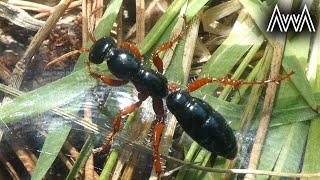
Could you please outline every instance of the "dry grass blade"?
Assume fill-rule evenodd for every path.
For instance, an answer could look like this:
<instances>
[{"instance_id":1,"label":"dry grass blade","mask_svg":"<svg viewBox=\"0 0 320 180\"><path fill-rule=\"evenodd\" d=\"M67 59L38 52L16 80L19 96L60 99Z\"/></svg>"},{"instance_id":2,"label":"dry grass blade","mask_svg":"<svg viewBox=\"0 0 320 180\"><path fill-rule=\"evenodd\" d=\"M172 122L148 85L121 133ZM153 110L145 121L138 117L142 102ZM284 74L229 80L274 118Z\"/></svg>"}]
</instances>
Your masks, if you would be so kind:
<instances>
[{"instance_id":1,"label":"dry grass blade","mask_svg":"<svg viewBox=\"0 0 320 180\"><path fill-rule=\"evenodd\" d=\"M49 17L52 12L53 6L52 8L51 6L49 11L39 13L33 16L34 18L39 19L43 19ZM82 5L80 4L82 4L80 0L76 1L73 1L69 6L66 11L66 12L76 8L80 6ZM37 10L36 8L35 11Z\"/></svg>"},{"instance_id":2,"label":"dry grass blade","mask_svg":"<svg viewBox=\"0 0 320 180\"><path fill-rule=\"evenodd\" d=\"M137 44L139 44L143 41L145 34L145 1L143 0L137 0L136 3L136 32Z\"/></svg>"},{"instance_id":3,"label":"dry grass blade","mask_svg":"<svg viewBox=\"0 0 320 180\"><path fill-rule=\"evenodd\" d=\"M6 167L6 168L13 180L14 179L22 179L19 176L19 175L13 166L10 162L8 158L9 158L8 156L4 156L2 151L0 151L0 161L7 166ZM0 179L5 179L4 175L1 172L0 175Z\"/></svg>"},{"instance_id":4,"label":"dry grass blade","mask_svg":"<svg viewBox=\"0 0 320 180\"><path fill-rule=\"evenodd\" d=\"M41 21L36 19L32 17L26 12L23 10L12 5L1 2L0 3L0 17L4 18L17 25L30 30L35 31L39 30L44 24L44 21Z\"/></svg>"},{"instance_id":5,"label":"dry grass blade","mask_svg":"<svg viewBox=\"0 0 320 180\"><path fill-rule=\"evenodd\" d=\"M267 132L269 124L274 101L277 88L278 84L277 83L273 83L268 85L268 87L266 91L265 101L264 102L262 115L256 137L255 142L253 146L252 151L250 156L250 160L248 168L251 169L256 169L258 164L263 145ZM282 35L277 36L274 46L273 58L271 65L271 74L270 78L272 79L277 77L279 73L280 70L284 47L285 47L286 35L280 34ZM252 179L251 175L246 175L245 179Z\"/></svg>"},{"instance_id":6,"label":"dry grass blade","mask_svg":"<svg viewBox=\"0 0 320 180\"><path fill-rule=\"evenodd\" d=\"M26 142L24 142L18 139L14 139L10 137L8 137L7 140L9 143L11 147L19 158L25 167L29 174L32 174L33 171L36 163L36 159L34 155L29 153L29 151L22 148L20 147L24 147L26 146ZM18 142L20 143L17 143Z\"/></svg>"},{"instance_id":7,"label":"dry grass blade","mask_svg":"<svg viewBox=\"0 0 320 180\"><path fill-rule=\"evenodd\" d=\"M165 6L164 8L158 3L162 3L157 0L153 0L149 5L145 11L144 14L145 14L145 18L144 18L145 20L153 18L152 16L155 9L159 9L163 11L160 12L164 13L166 11L163 9L167 9L169 7ZM135 31L136 33L137 23L135 23L130 29L127 33L124 38L126 40L130 38ZM161 2L164 3L164 1Z\"/></svg>"},{"instance_id":8,"label":"dry grass blade","mask_svg":"<svg viewBox=\"0 0 320 180\"><path fill-rule=\"evenodd\" d=\"M148 117L144 117L144 118L143 122L142 120L141 122L142 116L140 115L147 114L148 109L150 109L151 102L150 100L146 100L142 106L143 108L138 109L136 114L134 117L133 123L129 126L132 126L129 129L127 124L125 130L127 134L128 138L128 140L132 142L136 140L141 141L144 139L148 138L148 132L149 132L152 125L153 120L154 116ZM134 166L138 165L139 160L139 156L136 152L132 152L132 150L130 146L125 145L122 151L114 171L113 172L112 179L126 178L132 177L134 173ZM128 163L128 159L130 159L129 164L126 163Z\"/></svg>"},{"instance_id":9,"label":"dry grass blade","mask_svg":"<svg viewBox=\"0 0 320 180\"><path fill-rule=\"evenodd\" d=\"M0 73L1 79L5 81L8 85L9 84L11 75L11 73L6 67L1 64L0 65Z\"/></svg>"},{"instance_id":10,"label":"dry grass blade","mask_svg":"<svg viewBox=\"0 0 320 180\"><path fill-rule=\"evenodd\" d=\"M164 73L166 73L168 67L172 59L172 57L174 53L174 51L178 43L176 42L175 41L169 51L165 51L165 54L162 60L163 61ZM180 18L175 26L175 27L170 37L170 41L178 36L185 27L184 26L184 20L181 18Z\"/></svg>"},{"instance_id":11,"label":"dry grass blade","mask_svg":"<svg viewBox=\"0 0 320 180\"><path fill-rule=\"evenodd\" d=\"M52 9L52 7L37 3L33 2L26 1L20 0L9 0L8 3L23 9L28 10L36 11L41 12L51 11Z\"/></svg>"},{"instance_id":12,"label":"dry grass blade","mask_svg":"<svg viewBox=\"0 0 320 180\"><path fill-rule=\"evenodd\" d=\"M25 71L25 70L29 63L31 59L37 51L40 46L41 46L42 42L46 39L61 16L67 8L72 1L73 0L62 0L55 8L51 15L46 22L44 26L40 29L31 42L23 56L16 65L16 67L13 72L13 76L12 76L10 85L13 87L18 88L20 87Z\"/></svg>"},{"instance_id":13,"label":"dry grass blade","mask_svg":"<svg viewBox=\"0 0 320 180\"><path fill-rule=\"evenodd\" d=\"M203 25L204 30L206 31L210 31L212 29L212 25L215 21L220 19L240 10L242 6L240 2L237 0L231 0L233 1L228 1L219 5L215 6L203 13L202 17L201 18Z\"/></svg>"},{"instance_id":14,"label":"dry grass blade","mask_svg":"<svg viewBox=\"0 0 320 180\"><path fill-rule=\"evenodd\" d=\"M116 34L117 38L115 39L117 39L117 43L120 44L123 42L123 18L122 20L123 14L123 9L121 8L118 15L116 20L117 24Z\"/></svg>"}]
</instances>

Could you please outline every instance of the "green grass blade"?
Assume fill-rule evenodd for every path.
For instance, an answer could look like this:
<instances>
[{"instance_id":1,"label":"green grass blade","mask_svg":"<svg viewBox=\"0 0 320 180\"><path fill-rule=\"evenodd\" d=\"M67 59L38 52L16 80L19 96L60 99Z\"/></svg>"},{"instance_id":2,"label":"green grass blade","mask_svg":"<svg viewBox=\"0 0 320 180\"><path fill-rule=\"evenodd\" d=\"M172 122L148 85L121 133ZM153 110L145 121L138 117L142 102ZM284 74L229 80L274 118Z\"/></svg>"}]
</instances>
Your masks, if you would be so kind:
<instances>
[{"instance_id":1,"label":"green grass blade","mask_svg":"<svg viewBox=\"0 0 320 180\"><path fill-rule=\"evenodd\" d=\"M92 153L92 151L95 139L96 139L96 135L94 135L90 134L86 141L81 149L80 153L73 166L73 167L66 178L66 180L70 180L74 179L76 175L81 169L84 165L89 157Z\"/></svg>"},{"instance_id":2,"label":"green grass blade","mask_svg":"<svg viewBox=\"0 0 320 180\"><path fill-rule=\"evenodd\" d=\"M169 40L169 35L171 34L173 26L176 24L177 16L180 10L187 1L185 0L175 0L170 6L163 16L158 20L156 24L147 35L144 40L139 46L139 47L141 54L145 54L148 52L153 53L157 47L158 47ZM188 6L185 14L188 20L192 18L195 14L199 12L208 1L209 0L192 0L188 2Z\"/></svg>"},{"instance_id":3,"label":"green grass blade","mask_svg":"<svg viewBox=\"0 0 320 180\"><path fill-rule=\"evenodd\" d=\"M252 47L252 45L259 41L260 34L257 28L253 22L242 13L241 12L234 26L232 31L228 37L219 47L212 55L208 62L204 65L202 70L200 74L199 73L199 78L204 77L225 77L231 70L245 53ZM214 92L218 86L215 82L211 84L206 86L199 89L199 90L207 93Z\"/></svg>"},{"instance_id":4,"label":"green grass blade","mask_svg":"<svg viewBox=\"0 0 320 180\"><path fill-rule=\"evenodd\" d=\"M1 106L0 107L0 119L5 123L10 123L21 122L26 120L31 117L34 117L49 110L53 108L64 104L72 100L76 97L88 90L96 85L96 81L88 75L87 69L83 69L70 75L30 92L24 94L14 99L10 102Z\"/></svg>"},{"instance_id":5,"label":"green grass blade","mask_svg":"<svg viewBox=\"0 0 320 180\"><path fill-rule=\"evenodd\" d=\"M284 106L291 108L286 108L287 113L284 113L284 117L277 117L274 112L272 117L270 126L276 125L278 120L282 119L281 125L285 123L285 121L295 120L310 120L315 114L315 112L310 112L317 109L316 98L310 85L310 84L305 75L305 69L310 50L310 42L311 38L310 33L290 33L287 37L286 47L284 52L282 65L287 73L291 72L292 70L296 72L294 76L290 78L291 82L289 83L282 83L279 90L277 98L279 101L275 105L279 107ZM259 169L279 171L280 172L298 172L301 165L301 158L304 152L304 147L306 142L309 123L294 123L283 126L279 126L271 129L268 133L262 155L259 162ZM265 16L258 15L256 11L263 9L262 6L259 8L249 1L242 0L243 4L246 8L250 8L255 9L248 13L254 18L260 29L264 34L268 38L269 42L273 43L272 37L270 37L271 33L265 33L266 27L263 27L261 21L266 21ZM298 105L285 100L281 102L281 99L288 99L293 97L297 97L301 94L304 99L307 103L303 102L298 103ZM295 1L295 6L299 5L301 1ZM262 179L266 178L265 175L257 178ZM270 179L282 179L277 177L273 177ZM311 108L307 108L309 104ZM292 108L292 112L288 111ZM298 135L299 139L296 138ZM304 105L306 109L303 108Z\"/></svg>"},{"instance_id":6,"label":"green grass blade","mask_svg":"<svg viewBox=\"0 0 320 180\"><path fill-rule=\"evenodd\" d=\"M199 153L198 153L196 157L193 161L194 162L202 163L200 165L204 166L206 165L208 160L208 155L209 157L211 153L205 149L203 148L202 147ZM195 179L202 179L204 178L206 174L211 174L209 173L202 174L202 173L197 171L197 170L190 169L187 173L184 179L190 180ZM201 176L203 177L200 177Z\"/></svg>"},{"instance_id":7,"label":"green grass blade","mask_svg":"<svg viewBox=\"0 0 320 180\"><path fill-rule=\"evenodd\" d=\"M273 170L281 172L297 172L299 168L307 136L308 128L308 123L294 123L282 126L278 126L271 129L268 133L266 140L264 149L260 160L259 169L269 170ZM275 109L274 113L273 113L270 125L271 127L277 123L277 115L274 114L280 109L286 107L287 110L292 109L292 112L283 113L282 120L285 120L281 123L285 124L284 121L288 121L290 118L296 120L301 120L308 115L303 114L308 111L312 111L305 101L301 97L299 101L293 102L295 100L291 98L299 96L299 92L297 91L292 83L281 83L279 90L279 96L277 97ZM306 107L307 109L300 111L301 105ZM299 139L295 138L299 135ZM261 178L266 177L264 176L260 177Z\"/></svg>"},{"instance_id":8,"label":"green grass blade","mask_svg":"<svg viewBox=\"0 0 320 180\"><path fill-rule=\"evenodd\" d=\"M50 125L49 131L48 136L47 136L40 155L37 162L37 166L36 166L33 174L32 175L32 180L41 180L47 172L48 170L52 165L54 161L59 153L61 148L65 141L65 137L68 136L69 133L71 129L71 126L64 124L54 123Z\"/></svg>"},{"instance_id":9,"label":"green grass blade","mask_svg":"<svg viewBox=\"0 0 320 180\"><path fill-rule=\"evenodd\" d=\"M316 172L319 170L320 166L320 159L319 155L320 143L319 144L320 134L319 128L320 124L320 119L318 115L317 117L313 118L310 124L305 152L303 163L302 172L305 173L312 172ZM308 70L307 75L308 73L308 78L312 87L315 92L320 92L320 69L319 42L319 20L318 22L318 26L317 31L315 37L313 41L313 47L311 48L310 59ZM317 104L319 104L319 101L317 101ZM319 16L319 10L317 13L318 13Z\"/></svg>"},{"instance_id":10,"label":"green grass blade","mask_svg":"<svg viewBox=\"0 0 320 180\"><path fill-rule=\"evenodd\" d=\"M185 14L188 19L196 15L206 4L209 0L189 0L188 5L186 12L186 14Z\"/></svg>"},{"instance_id":11,"label":"green grass blade","mask_svg":"<svg viewBox=\"0 0 320 180\"><path fill-rule=\"evenodd\" d=\"M300 61L300 67L298 62L301 58L307 59L308 57L310 42L310 34L299 34L298 38L294 38L286 42L286 45L283 62L283 66L287 73L289 73L293 70L297 72L295 76L291 77L294 83L300 92L305 98L306 100L313 109L317 109L314 97L312 97L313 93L310 85L304 74L304 70L303 70L305 63ZM270 7L264 6L266 5L258 1L256 2L248 0L241 0L242 5L247 9L250 15L254 20L260 29L264 34L271 44L274 42L274 36L270 33L265 33L266 27L268 21L267 17L269 16L266 14L270 13ZM299 48L303 46L305 48ZM308 2L309 4L313 2Z\"/></svg>"},{"instance_id":12,"label":"green grass blade","mask_svg":"<svg viewBox=\"0 0 320 180\"><path fill-rule=\"evenodd\" d=\"M282 65L286 72L289 73L292 71L296 71L296 74L290 78L299 92L305 99L308 104L315 110L317 109L317 106L314 95L313 96L313 91L309 82L305 74L305 67L302 67L297 58L302 56L301 55L296 53L298 52L293 48L294 46L290 44L292 43L296 43L294 42L287 41L286 44L283 61Z\"/></svg>"},{"instance_id":13,"label":"green grass blade","mask_svg":"<svg viewBox=\"0 0 320 180\"><path fill-rule=\"evenodd\" d=\"M281 172L299 172L301 161L304 151L308 133L309 125L309 123L295 123L290 125L290 129L287 133L283 133L283 139L285 139L286 140L284 144L281 148L281 152L274 168L274 171ZM276 177L275 179L275 177L271 180L280 179L282 178ZM299 138L296 137L298 136Z\"/></svg>"},{"instance_id":14,"label":"green grass blade","mask_svg":"<svg viewBox=\"0 0 320 180\"><path fill-rule=\"evenodd\" d=\"M247 100L246 107L246 108L243 115L241 119L241 125L240 127L241 133L247 133L248 128L252 125L252 120L261 96L263 88L263 86L253 86L249 96ZM268 44L265 50L264 56L263 56L259 62L259 66L258 64L255 68L259 68L259 72L257 72L257 80L261 80L266 79L269 71L270 71L270 67L272 59L273 50L272 45Z\"/></svg>"},{"instance_id":15,"label":"green grass blade","mask_svg":"<svg viewBox=\"0 0 320 180\"><path fill-rule=\"evenodd\" d=\"M319 143L320 135L319 131L320 123L320 118L318 117L311 120L310 127L308 134L308 138L304 158L302 171L303 173L314 172L318 172L320 168L319 157L319 149L320 145Z\"/></svg>"},{"instance_id":16,"label":"green grass blade","mask_svg":"<svg viewBox=\"0 0 320 180\"><path fill-rule=\"evenodd\" d=\"M112 174L112 171L113 167L117 160L119 156L120 150L121 149L114 149L109 158L108 159L108 160L104 167L105 167L102 172L99 178L99 180L107 180L109 179L111 174Z\"/></svg>"},{"instance_id":17,"label":"green grass blade","mask_svg":"<svg viewBox=\"0 0 320 180\"><path fill-rule=\"evenodd\" d=\"M269 129L267 138L265 141L261 157L260 156L261 161L259 162L258 169L270 170L273 168L279 154L281 150L281 148L285 142L285 138L282 137L283 133L285 133L285 134L289 131L290 127L290 125L286 125L288 126L280 126L279 128ZM257 176L257 179L264 179L267 177L263 176Z\"/></svg>"},{"instance_id":18,"label":"green grass blade","mask_svg":"<svg viewBox=\"0 0 320 180\"><path fill-rule=\"evenodd\" d=\"M195 142L193 142L190 147L191 148L187 149L187 154L185 156L184 161L186 162L190 162L188 163L192 162L194 155L199 150L200 146L200 145ZM176 180L182 180L185 176L185 175L187 172L186 168L182 168L178 173L177 177L176 175ZM187 138L191 139L190 137Z\"/></svg>"},{"instance_id":19,"label":"green grass blade","mask_svg":"<svg viewBox=\"0 0 320 180\"><path fill-rule=\"evenodd\" d=\"M283 97L281 91L272 115L272 121L270 126L274 127L267 138L267 144L264 151L261 167L265 168L263 163L270 163L276 170L283 171L288 168L294 171L302 154L302 148L306 138L306 123L295 123L301 121L308 121L318 115L310 107L316 110L320 95L314 93L304 73L305 65L309 51L308 49L296 49L300 46L309 47L310 41L310 35L306 40L301 37L294 37L288 41L284 57L283 66L287 73L294 69L297 73L292 79L293 83L288 83L289 89L285 92L291 95L287 97ZM87 53L83 53L80 57L75 69L74 73L60 80L16 98L13 102L7 104L0 107L0 119L7 123L21 122L27 118L34 117L57 106L62 105L72 100L96 85L96 81L88 75L88 72L83 62L87 60ZM261 34L254 23L249 19L243 19L241 14L231 34L227 39L213 55L201 74L202 77L206 76L222 77L226 76L246 53L254 47L258 49L257 42L261 43ZM204 88L194 93L195 96L203 98L223 115L227 120L232 121L231 125L233 129L239 129L240 123L240 118L243 114L245 106L241 105L236 105L216 98L211 96L217 86L213 85ZM146 42L140 46L143 54L150 50L158 42L167 41L170 33L176 21L179 8L184 4L185 0L175 0L166 18L160 20L154 31L149 33L145 40ZM319 136L316 130L318 119L314 119L309 134L309 140L305 162L309 162L304 168L305 171L314 171L318 161L316 157L318 146L313 146ZM180 83L185 81L181 67L184 41L182 41L177 48L172 61L168 69L167 76L171 81ZM116 17L122 1L113 0L110 5L104 17L106 20L100 23L95 34L97 38L101 37L108 33L102 31L110 31ZM60 148L64 142L62 137L66 138L71 127L64 125L62 132L50 132L42 151L47 152L54 147ZM46 157L42 154L38 164L42 166L43 162L49 162L41 170L37 167L33 178L38 179L45 173L59 152L55 149L55 156ZM198 12L207 1L190 0L186 13L187 17L191 17ZM75 173L80 169L92 147L93 140L89 139L91 145L83 149L83 155L67 178L72 179ZM246 9L251 8L254 14L264 10L258 3L259 8L250 6L257 5L245 0L240 0ZM195 173L189 172L188 177L206 178L211 177L206 173ZM117 159L119 151L115 151L112 155L110 162L111 163ZM113 166L107 166L103 173L109 175ZM204 156L199 159L203 160L203 164L208 161L208 156ZM77 111L79 108L73 108L67 111L70 112ZM297 135L302 138L297 141L294 139ZM276 152L272 154L268 154L273 148ZM50 141L56 137L61 138L56 141ZM256 21L262 17L253 17ZM291 154L297 159L292 160ZM278 138L283 141L275 142ZM273 38L268 37L271 43ZM299 91L294 91L296 87ZM259 107L257 111L262 111ZM89 42L88 47L92 46ZM102 69L106 72L106 68ZM310 150L311 154L307 154Z\"/></svg>"},{"instance_id":20,"label":"green grass blade","mask_svg":"<svg viewBox=\"0 0 320 180\"><path fill-rule=\"evenodd\" d=\"M237 69L232 76L231 79L239 79L242 74L248 66L254 56L258 51L262 45L264 39L263 36L260 36L260 37L256 43L252 46L247 54L241 63L237 68ZM223 90L220 95L219 98L225 100L231 91L234 87L230 85L227 85Z\"/></svg>"},{"instance_id":21,"label":"green grass blade","mask_svg":"<svg viewBox=\"0 0 320 180\"><path fill-rule=\"evenodd\" d=\"M241 3L250 15L251 17L255 22L259 28L260 30L271 44L273 45L275 40L275 34L266 32L269 20L268 17L270 16L268 15L272 13L272 8L271 8L265 4L267 3L266 0L264 4L260 1L242 0L240 0ZM271 2L269 1L268 1L269 4Z\"/></svg>"},{"instance_id":22,"label":"green grass blade","mask_svg":"<svg viewBox=\"0 0 320 180\"><path fill-rule=\"evenodd\" d=\"M167 28L171 22L175 19L182 6L185 4L186 0L175 0L170 6L166 12L158 21L155 25L150 31L147 35L144 40L140 45L139 47L141 54L144 54L149 51L152 46L157 42L163 33Z\"/></svg>"}]
</instances>

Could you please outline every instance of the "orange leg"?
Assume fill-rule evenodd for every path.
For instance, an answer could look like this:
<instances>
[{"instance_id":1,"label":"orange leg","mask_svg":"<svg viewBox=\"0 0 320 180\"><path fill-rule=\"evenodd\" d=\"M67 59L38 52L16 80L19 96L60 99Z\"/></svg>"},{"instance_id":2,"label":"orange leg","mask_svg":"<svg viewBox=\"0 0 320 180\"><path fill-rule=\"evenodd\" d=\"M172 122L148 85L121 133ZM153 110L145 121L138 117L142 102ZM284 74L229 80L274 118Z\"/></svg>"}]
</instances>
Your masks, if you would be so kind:
<instances>
[{"instance_id":1,"label":"orange leg","mask_svg":"<svg viewBox=\"0 0 320 180\"><path fill-rule=\"evenodd\" d=\"M121 48L129 49L131 53L132 52L138 60L142 61L142 55L140 53L139 49L135 46L132 44L128 42L124 42L120 45L120 49Z\"/></svg>"},{"instance_id":2,"label":"orange leg","mask_svg":"<svg viewBox=\"0 0 320 180\"><path fill-rule=\"evenodd\" d=\"M179 35L172 39L168 42L159 47L153 55L152 58L154 64L160 73L163 73L163 64L162 60L159 56L159 53L168 49L172 47L174 43L181 39L184 33L186 33L187 30L189 26L189 21L187 21L185 16L183 16L185 22L185 26L183 30L181 31Z\"/></svg>"},{"instance_id":3,"label":"orange leg","mask_svg":"<svg viewBox=\"0 0 320 180\"><path fill-rule=\"evenodd\" d=\"M222 79L217 78L213 78L209 77L205 78L202 78L193 82L188 86L187 91L190 92L194 91L206 84L210 83L215 82L225 85L238 86L248 84L252 85L256 84L265 85L263 84L274 83L279 83L279 81L286 80L290 78L295 73L293 70L292 72L285 76L280 76L274 79L272 79L261 81L254 81L250 82L239 80L234 80L227 78L220 78Z\"/></svg>"},{"instance_id":4,"label":"orange leg","mask_svg":"<svg viewBox=\"0 0 320 180\"><path fill-rule=\"evenodd\" d=\"M163 102L161 98L154 98L153 101L153 108L155 112L156 116L157 123L154 130L153 146L154 148L154 162L155 170L158 176L158 179L160 179L160 175L162 171L160 160L159 147L160 137L164 127L164 111Z\"/></svg>"},{"instance_id":5,"label":"orange leg","mask_svg":"<svg viewBox=\"0 0 320 180\"><path fill-rule=\"evenodd\" d=\"M90 66L90 62L87 61L86 63L89 70L90 77L91 75L93 78L102 80L104 83L110 86L120 86L125 84L129 82L128 81L115 79L112 79L104 75L103 75L96 73L93 71L92 70Z\"/></svg>"},{"instance_id":6,"label":"orange leg","mask_svg":"<svg viewBox=\"0 0 320 180\"><path fill-rule=\"evenodd\" d=\"M105 141L102 146L93 150L94 153L97 153L103 151L107 148L109 144L114 138L115 134L119 131L120 127L121 119L122 121L122 116L127 115L134 111L136 108L140 107L142 103L148 96L145 96L140 93L139 92L138 99L139 97L139 101L129 106L128 106L119 112L115 119L113 123L113 132L110 133L107 137Z\"/></svg>"}]
</instances>

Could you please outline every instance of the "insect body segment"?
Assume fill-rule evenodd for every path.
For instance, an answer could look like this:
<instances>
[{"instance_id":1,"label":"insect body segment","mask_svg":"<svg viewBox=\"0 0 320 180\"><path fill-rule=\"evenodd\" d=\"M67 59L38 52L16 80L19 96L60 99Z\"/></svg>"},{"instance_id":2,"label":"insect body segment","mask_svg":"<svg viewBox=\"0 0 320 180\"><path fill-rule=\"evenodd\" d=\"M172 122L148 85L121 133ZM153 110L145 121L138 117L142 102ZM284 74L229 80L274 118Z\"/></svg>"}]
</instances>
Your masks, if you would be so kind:
<instances>
[{"instance_id":1,"label":"insect body segment","mask_svg":"<svg viewBox=\"0 0 320 180\"><path fill-rule=\"evenodd\" d=\"M142 66L140 61L131 53L126 49L115 49L111 50L106 58L107 63L109 71L113 74L116 78L126 80L130 80L135 76L138 74L141 69Z\"/></svg>"},{"instance_id":2,"label":"insect body segment","mask_svg":"<svg viewBox=\"0 0 320 180\"><path fill-rule=\"evenodd\" d=\"M179 90L173 93L169 94L166 100L167 106L170 111L176 118L179 123L185 132L195 141L200 145L216 155L222 156L228 159L234 159L237 154L237 146L236 139L231 128L229 126L223 116L215 110L206 102L202 100L192 96L186 91Z\"/></svg>"},{"instance_id":3,"label":"insect body segment","mask_svg":"<svg viewBox=\"0 0 320 180\"><path fill-rule=\"evenodd\" d=\"M105 37L101 38L94 43L90 49L89 56L89 60L90 62L95 64L99 64L103 63L103 62L107 56L111 49L116 47L114 40L109 37Z\"/></svg>"},{"instance_id":4,"label":"insect body segment","mask_svg":"<svg viewBox=\"0 0 320 180\"><path fill-rule=\"evenodd\" d=\"M168 82L166 78L161 74L158 72L151 69L148 69L142 68L138 74L131 79L131 81L139 92L142 92L147 94L151 96L151 97L164 98L168 93L168 88L167 86Z\"/></svg>"}]
</instances>

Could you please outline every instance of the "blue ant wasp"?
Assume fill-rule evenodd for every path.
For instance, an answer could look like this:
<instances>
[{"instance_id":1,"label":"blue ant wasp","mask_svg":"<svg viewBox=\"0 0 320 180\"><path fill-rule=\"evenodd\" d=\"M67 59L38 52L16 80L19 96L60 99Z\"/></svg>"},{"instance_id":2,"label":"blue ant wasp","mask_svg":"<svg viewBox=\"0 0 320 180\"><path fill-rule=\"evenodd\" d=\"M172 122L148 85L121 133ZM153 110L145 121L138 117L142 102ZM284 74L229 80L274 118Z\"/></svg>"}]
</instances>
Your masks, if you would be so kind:
<instances>
[{"instance_id":1,"label":"blue ant wasp","mask_svg":"<svg viewBox=\"0 0 320 180\"><path fill-rule=\"evenodd\" d=\"M204 100L191 96L190 93L209 83L216 82L226 85L239 86L245 84L264 84L281 81L289 78L295 73L293 72L287 75L270 80L249 82L224 78L219 79L210 77L202 78L194 81L186 89L182 89L176 84L169 83L163 73L163 64L159 54L161 52L171 48L174 43L178 41L187 30L189 22L184 17L186 24L184 28L177 37L159 47L153 55L152 60L158 71L147 68L142 65L142 57L138 49L130 43L126 42L122 43L118 49L115 42L111 37L104 37L97 40L90 33L90 38L94 43L90 49L83 48L79 50L69 53L53 61L46 66L48 66L69 56L78 53L89 52L89 61L86 62L90 76L101 81L110 86L120 86L131 82L138 92L138 102L128 106L121 110L117 115L113 123L113 130L107 137L102 146L94 150L95 153L105 150L120 129L120 124L123 116L127 115L132 112L142 104L148 97L152 97L153 109L156 115L156 124L153 137L154 159L155 170L159 180L162 170L160 162L159 143L162 131L164 127L164 108L163 99L166 98L166 104L169 110L175 117L185 132L196 142L214 154L222 156L228 159L234 159L237 155L238 150L237 146L237 142L232 130L223 116L214 109ZM116 79L94 72L90 67L90 63L99 64L103 63L105 60L109 70Z\"/></svg>"}]
</instances>

